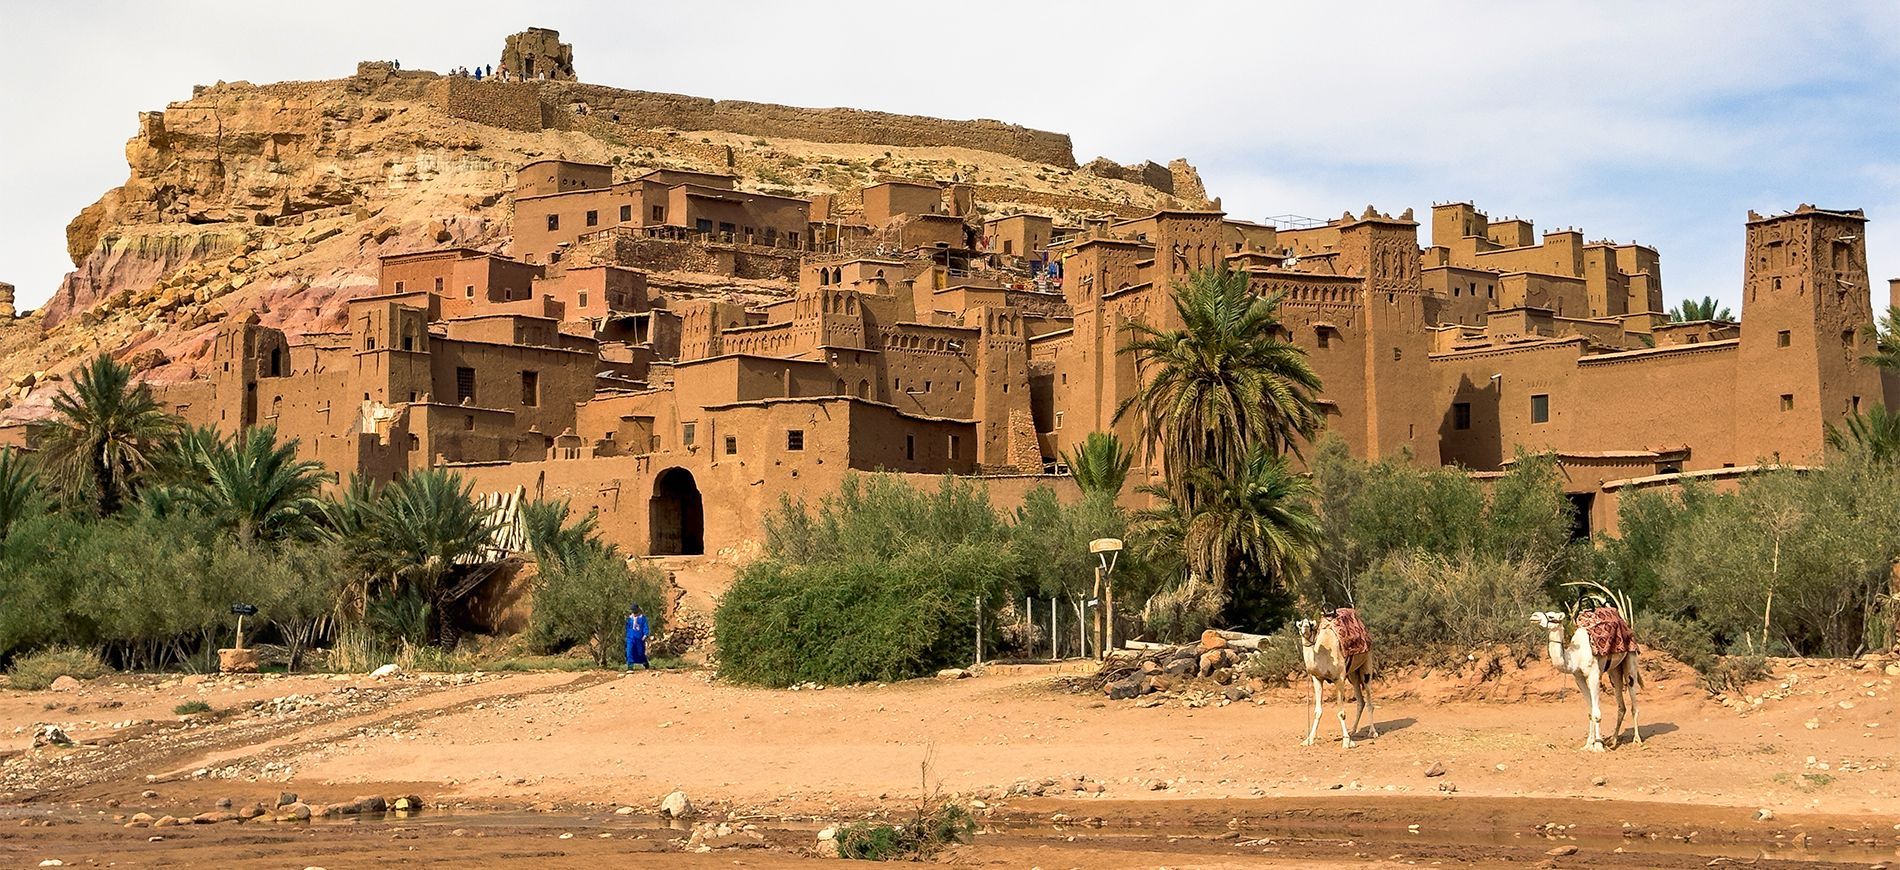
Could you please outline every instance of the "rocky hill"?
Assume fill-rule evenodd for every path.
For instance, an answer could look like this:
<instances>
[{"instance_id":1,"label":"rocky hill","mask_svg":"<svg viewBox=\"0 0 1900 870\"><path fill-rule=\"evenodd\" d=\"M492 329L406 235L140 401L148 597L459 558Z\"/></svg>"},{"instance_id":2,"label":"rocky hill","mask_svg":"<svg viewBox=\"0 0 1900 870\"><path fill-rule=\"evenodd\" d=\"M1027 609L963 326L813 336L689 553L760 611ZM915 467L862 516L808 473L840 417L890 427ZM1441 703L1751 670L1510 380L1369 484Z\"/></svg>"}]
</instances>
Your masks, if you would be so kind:
<instances>
[{"instance_id":1,"label":"rocky hill","mask_svg":"<svg viewBox=\"0 0 1900 870\"><path fill-rule=\"evenodd\" d=\"M133 361L157 383L189 378L206 351L214 324L232 312L257 311L263 323L297 333L338 327L347 299L374 291L378 256L449 244L507 251L513 171L528 160L553 157L612 164L619 179L659 167L731 172L745 188L797 195L829 193L851 209L863 186L892 176L973 182L984 208L1004 212L1023 209L1066 216L1140 213L1161 206L1206 204L1199 178L1185 162L1123 166L1100 158L1079 168L1065 136L992 121L954 121L842 109L806 109L623 90L569 81L480 81L365 62L347 79L261 85L239 82L197 87L191 98L140 116L139 132L126 146L130 177L72 219L66 235L75 268L41 310L0 325L0 424L42 415L52 390L23 383L35 372L57 373L100 351Z\"/></svg>"}]
</instances>

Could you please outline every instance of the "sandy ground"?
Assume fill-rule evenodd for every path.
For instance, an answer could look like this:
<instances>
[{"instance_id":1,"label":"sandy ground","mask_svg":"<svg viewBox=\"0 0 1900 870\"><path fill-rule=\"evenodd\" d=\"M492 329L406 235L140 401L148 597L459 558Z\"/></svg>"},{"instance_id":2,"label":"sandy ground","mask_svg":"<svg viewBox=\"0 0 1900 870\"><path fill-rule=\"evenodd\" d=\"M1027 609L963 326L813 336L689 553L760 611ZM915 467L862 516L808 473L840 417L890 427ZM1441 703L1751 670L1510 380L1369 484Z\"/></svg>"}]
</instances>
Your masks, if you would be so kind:
<instances>
[{"instance_id":1,"label":"sandy ground","mask_svg":"<svg viewBox=\"0 0 1900 870\"><path fill-rule=\"evenodd\" d=\"M1048 667L999 668L979 678L789 692L716 684L705 671L362 677L119 678L63 693L0 691L0 866L32 866L45 859L130 865L357 866L396 857L423 865L485 859L577 867L653 851L651 866L790 866L806 861L818 826L912 807L925 789L977 800L986 832L939 860L976 866L1351 866L1563 862L1633 866L1709 866L1761 858L1867 867L1894 860L1900 841L1900 743L1889 663L1781 663L1774 678L1725 707L1678 672L1657 674L1644 698L1645 743L1598 754L1580 752L1584 704L1558 675L1525 668L1519 701L1487 701L1439 677L1409 677L1381 687L1380 738L1344 751L1335 740L1304 747L1309 695L1293 688L1227 706L1114 702L1061 690ZM366 794L418 793L435 808L414 819L124 830L121 819L140 810L184 816L210 810L217 798L272 801L284 789L320 803ZM662 795L683 788L710 818L757 824L761 848L684 852L690 831L668 828L650 816ZM31 731L40 722L61 724L80 746L30 749ZM180 718L170 708L195 698L214 712ZM1572 844L1579 856L1546 855Z\"/></svg>"}]
</instances>

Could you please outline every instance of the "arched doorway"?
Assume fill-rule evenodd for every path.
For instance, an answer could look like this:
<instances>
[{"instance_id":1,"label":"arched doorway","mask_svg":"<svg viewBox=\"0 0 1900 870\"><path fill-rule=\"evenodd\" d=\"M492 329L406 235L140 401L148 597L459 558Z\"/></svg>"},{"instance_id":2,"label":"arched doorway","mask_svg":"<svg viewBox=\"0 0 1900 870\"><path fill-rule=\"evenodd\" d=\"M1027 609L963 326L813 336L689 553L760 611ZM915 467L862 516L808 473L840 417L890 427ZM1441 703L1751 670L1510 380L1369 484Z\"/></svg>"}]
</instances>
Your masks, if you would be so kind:
<instances>
[{"instance_id":1,"label":"arched doorway","mask_svg":"<svg viewBox=\"0 0 1900 870\"><path fill-rule=\"evenodd\" d=\"M649 505L650 555L699 555L704 553L703 528L703 508L700 494L691 473L682 468L675 467L664 470L656 477Z\"/></svg>"}]
</instances>

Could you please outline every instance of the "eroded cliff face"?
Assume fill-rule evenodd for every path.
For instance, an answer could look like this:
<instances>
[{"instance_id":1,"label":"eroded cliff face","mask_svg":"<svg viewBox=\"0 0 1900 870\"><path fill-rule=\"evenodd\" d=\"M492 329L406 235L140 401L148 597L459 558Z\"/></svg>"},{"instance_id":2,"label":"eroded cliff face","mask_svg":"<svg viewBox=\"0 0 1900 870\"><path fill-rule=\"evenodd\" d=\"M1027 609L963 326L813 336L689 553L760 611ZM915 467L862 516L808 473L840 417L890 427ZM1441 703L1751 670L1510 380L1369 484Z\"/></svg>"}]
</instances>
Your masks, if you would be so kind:
<instances>
[{"instance_id":1,"label":"eroded cliff face","mask_svg":"<svg viewBox=\"0 0 1900 870\"><path fill-rule=\"evenodd\" d=\"M225 83L197 88L190 99L141 115L138 134L125 146L130 177L71 220L66 233L74 268L41 311L20 320L0 320L0 422L42 416L51 391L16 385L25 372L60 372L101 351L136 361L151 381L189 379L205 355L214 323L233 313L257 312L263 323L297 334L340 328L347 300L374 291L379 256L456 244L506 252L512 211L507 195L519 164L548 157L613 164L620 179L658 166L735 173L744 187L798 195L829 193L852 203L863 185L891 177L953 178L974 184L988 208L1134 214L1164 206L1205 204L1191 167L1112 178L1076 170L1064 136L1002 124L704 101L566 83L486 83L365 63L348 79L263 85ZM695 108L689 112L645 110L681 101ZM743 128L683 129L695 121ZM800 130L825 141L789 138Z\"/></svg>"}]
</instances>

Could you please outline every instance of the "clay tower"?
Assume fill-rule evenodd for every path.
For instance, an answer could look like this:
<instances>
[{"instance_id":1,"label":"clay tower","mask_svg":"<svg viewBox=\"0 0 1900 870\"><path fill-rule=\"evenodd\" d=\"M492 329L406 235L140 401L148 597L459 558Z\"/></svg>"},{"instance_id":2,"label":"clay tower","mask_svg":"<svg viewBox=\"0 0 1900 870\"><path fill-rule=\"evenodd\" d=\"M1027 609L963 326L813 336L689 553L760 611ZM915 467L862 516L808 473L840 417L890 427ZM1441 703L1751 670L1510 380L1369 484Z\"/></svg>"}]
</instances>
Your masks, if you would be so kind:
<instances>
[{"instance_id":1,"label":"clay tower","mask_svg":"<svg viewBox=\"0 0 1900 870\"><path fill-rule=\"evenodd\" d=\"M558 31L542 28L530 28L507 37L499 66L514 78L523 80L544 79L563 81L576 81L571 45L560 42Z\"/></svg>"}]
</instances>

